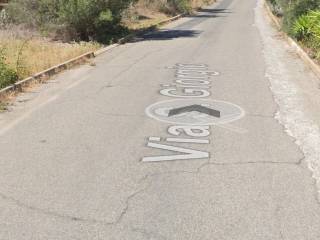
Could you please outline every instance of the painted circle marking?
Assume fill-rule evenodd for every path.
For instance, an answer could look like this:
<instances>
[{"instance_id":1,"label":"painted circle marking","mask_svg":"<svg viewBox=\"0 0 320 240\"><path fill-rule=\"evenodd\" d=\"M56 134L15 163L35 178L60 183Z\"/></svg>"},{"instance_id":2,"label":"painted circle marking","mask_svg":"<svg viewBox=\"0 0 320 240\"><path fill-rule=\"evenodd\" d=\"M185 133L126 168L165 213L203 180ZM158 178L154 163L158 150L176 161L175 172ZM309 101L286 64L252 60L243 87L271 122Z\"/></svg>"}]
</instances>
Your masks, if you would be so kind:
<instances>
[{"instance_id":1,"label":"painted circle marking","mask_svg":"<svg viewBox=\"0 0 320 240\"><path fill-rule=\"evenodd\" d=\"M161 101L151 105L147 108L145 112L149 117L159 121L173 124L186 125L216 125L229 123L240 119L245 116L245 111L239 106L229 102L217 100L205 99L177 99L173 100ZM168 116L170 111L170 110L184 107L193 105L198 105L220 111L220 117L216 117L208 115L208 114L195 111L187 112L172 116Z\"/></svg>"}]
</instances>

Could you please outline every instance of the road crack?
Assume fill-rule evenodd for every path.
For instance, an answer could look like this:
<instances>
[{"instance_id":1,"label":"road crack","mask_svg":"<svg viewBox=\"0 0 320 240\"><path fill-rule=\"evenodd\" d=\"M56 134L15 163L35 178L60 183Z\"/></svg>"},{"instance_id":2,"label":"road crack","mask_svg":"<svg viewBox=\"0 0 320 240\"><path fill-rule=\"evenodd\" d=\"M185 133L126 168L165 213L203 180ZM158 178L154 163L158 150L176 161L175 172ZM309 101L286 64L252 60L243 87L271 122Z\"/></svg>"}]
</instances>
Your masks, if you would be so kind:
<instances>
[{"instance_id":1,"label":"road crack","mask_svg":"<svg viewBox=\"0 0 320 240\"><path fill-rule=\"evenodd\" d=\"M93 224L99 224L107 226L114 225L116 225L121 222L121 221L126 214L129 208L130 201L139 194L146 190L147 187L136 191L127 197L125 201L125 205L116 219L116 220L112 221L108 221L100 220L92 218L86 218L65 214L63 214L58 212L40 208L30 205L26 204L19 200L9 196L3 193L0 193L0 198L8 202L10 202L16 206L20 207L20 208L35 212L39 214L40 214L51 217L58 218L74 222L79 222Z\"/></svg>"},{"instance_id":2,"label":"road crack","mask_svg":"<svg viewBox=\"0 0 320 240\"><path fill-rule=\"evenodd\" d=\"M109 222L104 222L105 225L115 225L119 224L127 213L129 209L130 201L134 198L139 194L145 191L149 186L146 187L140 190L135 192L127 197L125 202L125 206L119 215L116 219L115 221Z\"/></svg>"},{"instance_id":3,"label":"road crack","mask_svg":"<svg viewBox=\"0 0 320 240\"><path fill-rule=\"evenodd\" d=\"M116 225L120 224L128 212L130 208L130 202L140 194L144 192L151 186L153 178L165 175L184 174L200 174L202 170L210 166L228 166L237 165L260 164L265 164L288 165L300 165L304 158L300 158L298 162L275 162L271 161L257 162L252 161L244 162L222 163L212 162L209 160L202 164L193 171L179 170L174 171L170 171L147 174L137 181L139 186L143 184L148 181L147 185L141 189L138 190L129 195L125 200L124 206L114 221L107 221L91 218L86 218L65 214L64 214L46 209L39 208L25 203L19 200L9 196L3 193L0 193L0 198L8 202L10 202L19 207L25 209L36 212L43 215L66 220L74 222L79 222L93 224L99 224L107 226Z\"/></svg>"},{"instance_id":4,"label":"road crack","mask_svg":"<svg viewBox=\"0 0 320 240\"><path fill-rule=\"evenodd\" d=\"M8 202L10 202L19 207L24 209L36 212L40 214L62 219L78 222L98 223L101 221L94 219L84 218L70 215L58 213L58 212L48 210L39 208L37 207L26 204L19 200L9 196L3 193L0 193L0 198Z\"/></svg>"}]
</instances>

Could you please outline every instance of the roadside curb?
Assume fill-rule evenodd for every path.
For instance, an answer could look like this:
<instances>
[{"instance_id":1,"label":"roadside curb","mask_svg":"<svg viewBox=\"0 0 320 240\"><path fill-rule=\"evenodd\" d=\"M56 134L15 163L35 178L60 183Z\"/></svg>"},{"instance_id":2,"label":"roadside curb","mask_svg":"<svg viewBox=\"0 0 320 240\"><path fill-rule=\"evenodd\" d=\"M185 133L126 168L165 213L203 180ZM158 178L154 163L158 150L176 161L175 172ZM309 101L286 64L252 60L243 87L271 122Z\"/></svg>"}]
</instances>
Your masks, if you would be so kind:
<instances>
[{"instance_id":1,"label":"roadside curb","mask_svg":"<svg viewBox=\"0 0 320 240\"><path fill-rule=\"evenodd\" d=\"M59 73L64 70L70 69L70 68L80 64L87 61L89 59L94 58L94 52L89 52L76 57L71 59L60 64L54 66L48 69L41 72L37 73L32 76L19 81L7 87L0 90L0 97L10 93L13 92L21 92L23 87L31 83L32 82L40 82L44 79L50 77Z\"/></svg>"},{"instance_id":2,"label":"roadside curb","mask_svg":"<svg viewBox=\"0 0 320 240\"><path fill-rule=\"evenodd\" d=\"M24 87L33 82L40 82L44 79L48 78L57 74L64 70L69 69L77 65L79 65L89 60L107 52L114 48L115 48L127 42L136 36L142 34L146 33L155 29L156 27L161 26L185 16L185 14L179 14L179 15L169 18L151 26L138 32L133 34L129 34L126 36L118 40L118 43L113 44L102 48L96 51L91 51L61 63L41 72L35 74L25 79L19 81L15 83L0 90L0 99L12 93L22 92Z\"/></svg>"},{"instance_id":3,"label":"roadside curb","mask_svg":"<svg viewBox=\"0 0 320 240\"><path fill-rule=\"evenodd\" d=\"M305 51L296 41L285 33L286 32L281 31L281 32L290 46L294 48L296 52L299 56L305 63L315 74L320 81L320 67ZM270 8L270 7L266 1L264 1L264 6L268 15L274 24L277 26L278 30L281 30L281 24L279 20L275 17Z\"/></svg>"}]
</instances>

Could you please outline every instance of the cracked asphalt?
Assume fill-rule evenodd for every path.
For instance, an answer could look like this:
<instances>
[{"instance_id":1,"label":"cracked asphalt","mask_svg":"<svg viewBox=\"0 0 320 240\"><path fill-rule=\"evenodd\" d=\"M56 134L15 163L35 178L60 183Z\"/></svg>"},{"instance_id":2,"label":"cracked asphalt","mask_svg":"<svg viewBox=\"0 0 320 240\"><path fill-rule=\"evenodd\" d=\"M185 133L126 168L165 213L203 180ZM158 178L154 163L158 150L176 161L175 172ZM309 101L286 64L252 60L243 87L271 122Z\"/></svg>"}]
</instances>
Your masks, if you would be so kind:
<instances>
[{"instance_id":1,"label":"cracked asphalt","mask_svg":"<svg viewBox=\"0 0 320 240\"><path fill-rule=\"evenodd\" d=\"M166 26L158 32L152 32L111 50L95 59L95 64L83 66L63 73L48 82L20 95L7 112L0 115L0 239L64 240L77 239L86 240L245 240L320 240L320 206L319 202L320 156L320 110L319 81L297 56L272 26L264 10L262 0L220 0L215 4L204 9L195 16L183 18ZM144 110L152 104L170 99L160 94L163 85L172 86L177 64L206 64L211 71L218 71L220 75L211 77L210 99L230 102L242 108L246 112L242 118L230 123L210 126L209 144L171 143L172 145L210 153L208 158L153 162L142 162L143 157L177 154L170 151L147 147L148 137L170 137L167 131L171 125L148 117Z\"/></svg>"}]
</instances>

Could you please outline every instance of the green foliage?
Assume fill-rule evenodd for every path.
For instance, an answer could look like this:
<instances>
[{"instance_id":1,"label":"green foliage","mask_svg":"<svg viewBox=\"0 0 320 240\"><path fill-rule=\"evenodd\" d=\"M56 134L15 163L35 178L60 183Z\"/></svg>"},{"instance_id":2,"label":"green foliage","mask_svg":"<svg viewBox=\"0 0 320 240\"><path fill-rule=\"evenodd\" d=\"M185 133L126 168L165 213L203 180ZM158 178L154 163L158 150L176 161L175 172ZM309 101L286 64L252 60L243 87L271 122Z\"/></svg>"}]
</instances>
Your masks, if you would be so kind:
<instances>
[{"instance_id":1,"label":"green foliage","mask_svg":"<svg viewBox=\"0 0 320 240\"><path fill-rule=\"evenodd\" d=\"M5 63L5 60L4 49L1 49L0 52L0 89L5 87L14 83L18 80L18 76L16 72L8 67Z\"/></svg>"},{"instance_id":2,"label":"green foliage","mask_svg":"<svg viewBox=\"0 0 320 240\"><path fill-rule=\"evenodd\" d=\"M119 24L121 20L121 15L122 11L128 7L132 0L60 0L58 15L58 22L64 25L69 33L71 34L75 33L77 35L72 38L84 40L95 39L102 40L113 34L117 33L121 28Z\"/></svg>"},{"instance_id":3,"label":"green foliage","mask_svg":"<svg viewBox=\"0 0 320 240\"><path fill-rule=\"evenodd\" d=\"M49 23L57 23L57 19L59 18L59 13L58 15L59 10L60 2L59 0L38 0L38 6L36 10L35 8L35 15L37 15L38 21L37 25L42 26Z\"/></svg>"},{"instance_id":4,"label":"green foliage","mask_svg":"<svg viewBox=\"0 0 320 240\"><path fill-rule=\"evenodd\" d=\"M269 0L273 6L276 6L281 9L283 17L283 28L290 34L292 34L292 28L296 21L300 16L305 14L311 10L314 10L320 7L320 1L318 0Z\"/></svg>"},{"instance_id":5,"label":"green foliage","mask_svg":"<svg viewBox=\"0 0 320 240\"><path fill-rule=\"evenodd\" d=\"M311 26L313 25L313 21L312 20L309 16L310 15L306 14L299 17L294 24L292 30L293 35L299 40L301 40L304 38L309 38L311 34Z\"/></svg>"},{"instance_id":6,"label":"green foliage","mask_svg":"<svg viewBox=\"0 0 320 240\"><path fill-rule=\"evenodd\" d=\"M274 9L276 8L281 9L282 14L283 18L283 29L290 35L294 37L303 43L303 45L312 50L312 54L319 59L320 55L320 0L269 0Z\"/></svg>"},{"instance_id":7,"label":"green foliage","mask_svg":"<svg viewBox=\"0 0 320 240\"><path fill-rule=\"evenodd\" d=\"M293 26L292 30L293 34L298 40L307 39L313 37L320 40L320 10L316 11L311 11L306 14L301 16L298 18Z\"/></svg>"},{"instance_id":8,"label":"green foliage","mask_svg":"<svg viewBox=\"0 0 320 240\"><path fill-rule=\"evenodd\" d=\"M122 12L135 0L12 0L7 9L9 15L13 23L23 24L40 29L44 32L56 31L61 34L66 35L73 40L88 40L93 39L102 40L108 37L107 36L119 31Z\"/></svg>"},{"instance_id":9,"label":"green foliage","mask_svg":"<svg viewBox=\"0 0 320 240\"><path fill-rule=\"evenodd\" d=\"M190 13L192 10L191 4L190 0L170 0L169 3L170 4L175 8L177 12L184 13Z\"/></svg>"},{"instance_id":10,"label":"green foliage","mask_svg":"<svg viewBox=\"0 0 320 240\"><path fill-rule=\"evenodd\" d=\"M320 10L316 10L318 11L311 11L306 14L301 16L296 20L294 26L293 24L292 32L294 36L296 38L304 43L304 45L314 50L316 59L320 57Z\"/></svg>"},{"instance_id":11,"label":"green foliage","mask_svg":"<svg viewBox=\"0 0 320 240\"><path fill-rule=\"evenodd\" d=\"M12 0L8 6L7 5L6 10L8 14L11 21L18 24L23 24L28 26L29 27L33 27L37 25L38 19L37 9L39 8L38 0Z\"/></svg>"},{"instance_id":12,"label":"green foliage","mask_svg":"<svg viewBox=\"0 0 320 240\"><path fill-rule=\"evenodd\" d=\"M307 13L309 11L317 8L319 5L318 1L312 0L299 0L301 1L296 1L291 4L286 10L284 17L284 26L290 34L292 33L291 30L293 25L297 19L298 18L302 15Z\"/></svg>"},{"instance_id":13,"label":"green foliage","mask_svg":"<svg viewBox=\"0 0 320 240\"><path fill-rule=\"evenodd\" d=\"M60 4L58 12L58 18L61 23L65 25L68 29L72 31L74 30L78 37L83 40L87 40L97 31L97 27L100 23L99 18L103 12L105 12L107 7L104 1L95 0L89 1L91 0L61 0L62 4ZM112 21L112 13L111 15L111 23Z\"/></svg>"},{"instance_id":14,"label":"green foliage","mask_svg":"<svg viewBox=\"0 0 320 240\"><path fill-rule=\"evenodd\" d=\"M10 19L13 23L26 25L28 27L37 28L44 28L47 24L56 23L59 16L58 15L60 0L11 0L6 8L6 11Z\"/></svg>"},{"instance_id":15,"label":"green foliage","mask_svg":"<svg viewBox=\"0 0 320 240\"><path fill-rule=\"evenodd\" d=\"M139 0L11 0L6 10L10 19L13 23L22 24L30 27L35 28L48 35L65 40L96 40L106 42L111 41L114 36L118 36L123 34L125 30L120 24L123 12L132 4ZM161 5L166 11L172 13L189 13L192 11L191 0L162 0Z\"/></svg>"},{"instance_id":16,"label":"green foliage","mask_svg":"<svg viewBox=\"0 0 320 240\"><path fill-rule=\"evenodd\" d=\"M168 14L187 13L191 13L192 11L191 0L166 0L162 1L156 0L150 0L150 3L154 3L158 4L159 8L160 11L165 13Z\"/></svg>"},{"instance_id":17,"label":"green foliage","mask_svg":"<svg viewBox=\"0 0 320 240\"><path fill-rule=\"evenodd\" d=\"M7 12L3 9L1 10L0 11L0 28L3 29L8 27L9 20L8 17Z\"/></svg>"}]
</instances>

